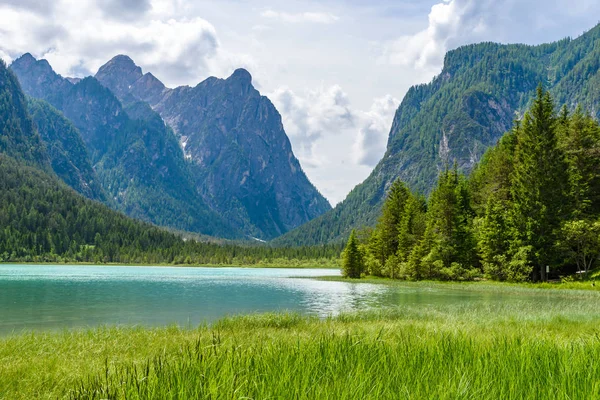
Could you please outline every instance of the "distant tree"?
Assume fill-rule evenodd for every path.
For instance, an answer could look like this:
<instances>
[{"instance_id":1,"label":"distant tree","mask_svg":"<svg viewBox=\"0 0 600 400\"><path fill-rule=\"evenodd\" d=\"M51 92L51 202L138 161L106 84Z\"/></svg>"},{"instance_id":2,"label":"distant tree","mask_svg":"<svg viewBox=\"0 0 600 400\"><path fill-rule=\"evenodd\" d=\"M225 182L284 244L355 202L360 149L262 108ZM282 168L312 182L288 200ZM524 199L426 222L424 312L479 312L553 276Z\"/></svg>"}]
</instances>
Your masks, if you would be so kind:
<instances>
[{"instance_id":1,"label":"distant tree","mask_svg":"<svg viewBox=\"0 0 600 400\"><path fill-rule=\"evenodd\" d=\"M578 106L572 116L565 115L566 111L561 112L559 131L560 147L564 151L569 171L570 194L574 219L586 218L600 211L600 126L596 120L583 112L582 108Z\"/></svg>"},{"instance_id":2,"label":"distant tree","mask_svg":"<svg viewBox=\"0 0 600 400\"><path fill-rule=\"evenodd\" d=\"M566 250L572 260L576 262L579 273L584 273L587 275L594 265L600 255L600 220L595 221L577 220L572 220L563 224L561 232L562 234L562 239L560 243Z\"/></svg>"},{"instance_id":3,"label":"distant tree","mask_svg":"<svg viewBox=\"0 0 600 400\"><path fill-rule=\"evenodd\" d=\"M357 279L361 277L361 273L363 272L364 268L363 256L360 250L355 230L353 230L350 235L349 239L345 248L342 255L342 272L345 277Z\"/></svg>"},{"instance_id":4,"label":"distant tree","mask_svg":"<svg viewBox=\"0 0 600 400\"><path fill-rule=\"evenodd\" d=\"M423 198L411 194L406 203L404 214L398 229L398 246L397 255L401 263L402 262L406 262L414 245L418 242L423 235L426 227L426 203Z\"/></svg>"}]
</instances>

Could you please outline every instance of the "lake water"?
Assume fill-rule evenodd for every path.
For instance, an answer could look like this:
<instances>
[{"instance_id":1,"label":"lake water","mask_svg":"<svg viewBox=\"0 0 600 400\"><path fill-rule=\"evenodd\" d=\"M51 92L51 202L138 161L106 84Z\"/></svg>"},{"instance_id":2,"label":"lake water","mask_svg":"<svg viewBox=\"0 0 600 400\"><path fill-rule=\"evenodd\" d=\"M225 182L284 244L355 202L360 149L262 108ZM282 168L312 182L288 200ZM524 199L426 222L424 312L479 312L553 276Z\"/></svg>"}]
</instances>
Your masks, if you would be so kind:
<instances>
[{"instance_id":1,"label":"lake water","mask_svg":"<svg viewBox=\"0 0 600 400\"><path fill-rule=\"evenodd\" d=\"M412 286L393 286L359 283L319 281L314 277L339 275L339 271L324 269L211 268L154 267L0 265L0 335L33 330L58 330L66 328L83 328L104 325L124 325L163 326L167 325L194 326L230 315L278 311L291 311L323 317L343 312L404 304L421 304L511 301L510 295Z\"/></svg>"}]
</instances>

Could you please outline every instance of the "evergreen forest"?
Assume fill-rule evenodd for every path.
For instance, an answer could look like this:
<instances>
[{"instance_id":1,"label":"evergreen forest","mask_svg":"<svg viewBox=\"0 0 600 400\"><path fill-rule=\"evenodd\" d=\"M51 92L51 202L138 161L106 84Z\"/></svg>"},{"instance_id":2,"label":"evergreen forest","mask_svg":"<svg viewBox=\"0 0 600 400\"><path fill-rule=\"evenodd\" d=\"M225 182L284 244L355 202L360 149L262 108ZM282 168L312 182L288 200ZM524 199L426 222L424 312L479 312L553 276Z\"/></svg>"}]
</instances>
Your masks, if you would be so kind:
<instances>
[{"instance_id":1,"label":"evergreen forest","mask_svg":"<svg viewBox=\"0 0 600 400\"><path fill-rule=\"evenodd\" d=\"M575 274L586 275L596 264L600 255L600 125L596 119L579 107L571 114L565 106L558 112L550 94L540 86L530 108L500 140L496 146L489 149L468 178L455 166L447 166L440 172L437 183L427 201L423 196L410 190L404 182L397 180L391 187L376 227L352 233L342 257L345 276L358 277L362 274L412 280L436 279L441 280L469 280L485 278L501 281L534 281L554 279Z\"/></svg>"}]
</instances>

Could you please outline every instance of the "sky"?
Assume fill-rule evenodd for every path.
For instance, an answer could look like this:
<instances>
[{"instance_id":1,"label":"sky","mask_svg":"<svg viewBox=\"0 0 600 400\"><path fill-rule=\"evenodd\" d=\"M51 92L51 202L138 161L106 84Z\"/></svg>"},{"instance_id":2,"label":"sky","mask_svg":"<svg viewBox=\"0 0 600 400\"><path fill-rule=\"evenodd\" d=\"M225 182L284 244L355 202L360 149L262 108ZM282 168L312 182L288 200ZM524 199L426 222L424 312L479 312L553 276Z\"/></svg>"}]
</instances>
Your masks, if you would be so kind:
<instances>
[{"instance_id":1,"label":"sky","mask_svg":"<svg viewBox=\"0 0 600 400\"><path fill-rule=\"evenodd\" d=\"M295 153L308 177L333 205L343 200L349 191L367 177L384 154L394 114L404 95L412 85L428 82L441 71L445 52L462 45L484 41L537 44L580 35L597 24L600 18L600 0L288 0L284 1L236 0L0 0L0 57L9 62L26 52L48 60L55 70L64 76L81 77L95 74L100 66L117 54L127 54L147 72L151 72L169 86L195 85L210 76L225 78L240 66L251 71L255 87L272 101L280 112Z\"/></svg>"}]
</instances>

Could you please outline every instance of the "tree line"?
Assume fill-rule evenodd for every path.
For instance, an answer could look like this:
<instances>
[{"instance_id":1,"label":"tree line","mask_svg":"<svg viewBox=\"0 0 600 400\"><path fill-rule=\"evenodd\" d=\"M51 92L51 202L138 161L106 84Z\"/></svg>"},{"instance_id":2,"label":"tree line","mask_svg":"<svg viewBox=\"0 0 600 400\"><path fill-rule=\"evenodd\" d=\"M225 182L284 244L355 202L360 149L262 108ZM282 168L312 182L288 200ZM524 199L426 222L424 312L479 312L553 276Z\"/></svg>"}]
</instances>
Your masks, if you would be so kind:
<instances>
[{"instance_id":1,"label":"tree line","mask_svg":"<svg viewBox=\"0 0 600 400\"><path fill-rule=\"evenodd\" d=\"M147 264L203 265L235 265L336 266L343 246L337 245L291 248L276 248L265 245L242 245L231 242L213 243L200 241L174 233L147 223L132 219L97 202L86 199L62 183L58 178L0 153L0 248L0 262L67 262Z\"/></svg>"},{"instance_id":2,"label":"tree line","mask_svg":"<svg viewBox=\"0 0 600 400\"><path fill-rule=\"evenodd\" d=\"M402 181L396 181L391 187L376 228L352 232L342 258L342 268L346 276L359 277L363 274L402 279L470 280L483 277L501 281L543 280L577 272L583 275L594 267L600 254L600 124L580 107L570 114L566 106L557 112L551 95L540 86L531 107L495 147L489 149L468 178L455 168L446 167L440 174L436 186L427 201L423 196L413 192Z\"/></svg>"}]
</instances>

